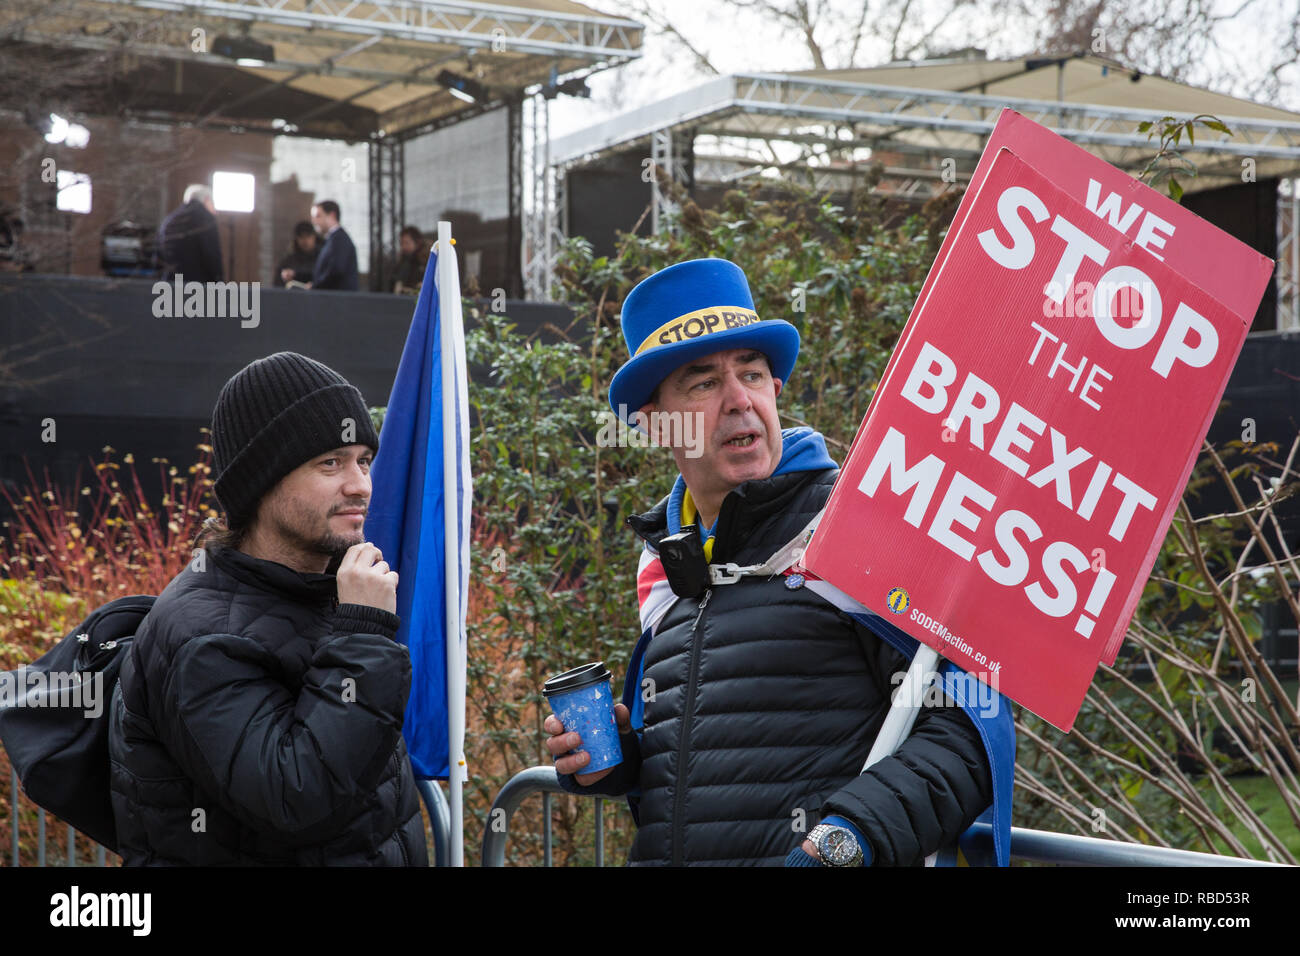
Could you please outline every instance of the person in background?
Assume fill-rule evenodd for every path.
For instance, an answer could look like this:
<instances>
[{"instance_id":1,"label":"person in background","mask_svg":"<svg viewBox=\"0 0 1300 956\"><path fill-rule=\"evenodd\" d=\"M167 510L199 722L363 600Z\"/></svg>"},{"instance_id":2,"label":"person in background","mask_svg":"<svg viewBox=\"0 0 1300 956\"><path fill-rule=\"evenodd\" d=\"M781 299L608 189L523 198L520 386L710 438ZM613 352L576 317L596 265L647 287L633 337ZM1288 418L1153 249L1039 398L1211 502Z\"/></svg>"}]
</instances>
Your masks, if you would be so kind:
<instances>
[{"instance_id":1,"label":"person in background","mask_svg":"<svg viewBox=\"0 0 1300 956\"><path fill-rule=\"evenodd\" d=\"M192 184L184 191L183 204L167 216L160 227L157 254L163 278L169 280L180 274L186 281L219 282L225 280L215 207L210 187L202 184Z\"/></svg>"},{"instance_id":2,"label":"person in background","mask_svg":"<svg viewBox=\"0 0 1300 956\"><path fill-rule=\"evenodd\" d=\"M312 206L311 219L318 232L324 235L325 241L315 263L310 285L312 289L357 291L359 287L357 257L355 246L347 233L340 225L340 207L333 200L325 200Z\"/></svg>"},{"instance_id":3,"label":"person in background","mask_svg":"<svg viewBox=\"0 0 1300 956\"><path fill-rule=\"evenodd\" d=\"M33 258L24 247L22 241L24 226L23 221L14 207L6 205L0 207L0 272L30 272L35 270Z\"/></svg>"},{"instance_id":4,"label":"person in background","mask_svg":"<svg viewBox=\"0 0 1300 956\"><path fill-rule=\"evenodd\" d=\"M401 231L399 241L401 255L398 263L393 292L399 294L410 292L418 292L423 280L431 248L419 229L413 225L405 225Z\"/></svg>"},{"instance_id":5,"label":"person in background","mask_svg":"<svg viewBox=\"0 0 1300 956\"><path fill-rule=\"evenodd\" d=\"M281 260L278 266L274 283L275 287L284 287L287 282L294 281L306 285L312 281L314 267L320 251L319 237L310 221L301 221L295 225L293 241L289 251Z\"/></svg>"}]
</instances>

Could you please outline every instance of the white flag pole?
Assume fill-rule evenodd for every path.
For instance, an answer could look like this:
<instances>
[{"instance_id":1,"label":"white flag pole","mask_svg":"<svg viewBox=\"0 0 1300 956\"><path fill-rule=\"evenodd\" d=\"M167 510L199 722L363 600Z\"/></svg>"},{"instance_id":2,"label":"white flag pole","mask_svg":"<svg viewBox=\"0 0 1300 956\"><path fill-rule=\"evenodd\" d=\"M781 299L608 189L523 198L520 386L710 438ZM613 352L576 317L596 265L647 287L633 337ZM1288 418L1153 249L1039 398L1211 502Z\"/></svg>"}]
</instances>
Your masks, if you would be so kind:
<instances>
[{"instance_id":1,"label":"white flag pole","mask_svg":"<svg viewBox=\"0 0 1300 956\"><path fill-rule=\"evenodd\" d=\"M918 646L902 684L895 693L888 711L862 769L863 772L880 760L894 753L910 733L924 701L927 689L936 678L941 657L935 649L918 642ZM841 611L854 615L874 613L863 604L826 581L809 582L809 587Z\"/></svg>"},{"instance_id":2,"label":"white flag pole","mask_svg":"<svg viewBox=\"0 0 1300 956\"><path fill-rule=\"evenodd\" d=\"M937 651L925 644L919 644L903 682L894 695L890 707L864 764L862 772L896 751L912 730L930 685L937 677L938 666L941 658ZM838 608L857 613L868 611L867 607L826 582L818 582L813 588ZM938 855L937 851L926 858L925 865L932 866L936 864Z\"/></svg>"},{"instance_id":3,"label":"white flag pole","mask_svg":"<svg viewBox=\"0 0 1300 956\"><path fill-rule=\"evenodd\" d=\"M463 866L463 783L467 777L463 750L465 729L465 663L463 633L465 621L461 591L462 530L458 489L461 473L456 432L456 410L460 403L457 381L457 342L463 340L459 276L449 222L439 221L436 267L441 365L442 401L446 628L445 632L448 720L449 863L457 868Z\"/></svg>"},{"instance_id":4,"label":"white flag pole","mask_svg":"<svg viewBox=\"0 0 1300 956\"><path fill-rule=\"evenodd\" d=\"M902 684L896 693L881 729L863 766L863 772L879 760L892 754L909 735L924 701L926 690L936 675L939 658L938 652L926 645L920 643Z\"/></svg>"},{"instance_id":5,"label":"white flag pole","mask_svg":"<svg viewBox=\"0 0 1300 956\"><path fill-rule=\"evenodd\" d=\"M923 703L926 690L936 677L940 656L937 651L925 644L919 644L903 682L894 697L881 729L863 766L863 773L875 763L895 752L910 733ZM933 866L937 863L938 850L925 858L925 866Z\"/></svg>"}]
</instances>

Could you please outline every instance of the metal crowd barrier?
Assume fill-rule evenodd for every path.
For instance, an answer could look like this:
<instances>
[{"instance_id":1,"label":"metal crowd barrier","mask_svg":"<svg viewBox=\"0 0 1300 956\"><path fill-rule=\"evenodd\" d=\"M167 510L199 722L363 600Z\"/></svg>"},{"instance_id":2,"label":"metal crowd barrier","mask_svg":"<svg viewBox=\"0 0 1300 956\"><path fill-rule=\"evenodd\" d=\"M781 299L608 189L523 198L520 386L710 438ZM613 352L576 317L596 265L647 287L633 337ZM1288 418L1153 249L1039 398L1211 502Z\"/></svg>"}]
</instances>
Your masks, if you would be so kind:
<instances>
[{"instance_id":1,"label":"metal crowd barrier","mask_svg":"<svg viewBox=\"0 0 1300 956\"><path fill-rule=\"evenodd\" d=\"M1168 866L1172 867L1281 866L1285 864L1152 846L1067 834L1013 827L1011 831L1011 859L1020 861L1069 866ZM550 794L564 793L553 767L539 766L527 769L515 775L500 791L489 814L482 847L482 866L504 867L510 817L526 798L539 791L543 796L543 831L545 865L551 867ZM596 841L598 866L603 864L602 798L596 797ZM975 840L991 852L993 838L992 825L978 823L973 826ZM493 825L499 818L502 822L500 826Z\"/></svg>"},{"instance_id":2,"label":"metal crowd barrier","mask_svg":"<svg viewBox=\"0 0 1300 956\"><path fill-rule=\"evenodd\" d=\"M418 790L429 814L435 851L435 866L442 867L450 865L449 845L450 809L441 787L436 781L420 779L416 781Z\"/></svg>"},{"instance_id":3,"label":"metal crowd barrier","mask_svg":"<svg viewBox=\"0 0 1300 956\"><path fill-rule=\"evenodd\" d=\"M449 865L449 808L443 791L435 781L417 779L417 788L430 817L435 853L435 865L440 867ZM56 859L46 851L50 827L45 809L38 807L37 866L76 866L78 840L89 841L89 837L81 836L72 825L66 824L66 855ZM11 866L20 867L20 847L18 823L20 788L16 771L12 770L10 776ZM95 865L102 867L107 866L107 850L103 845L95 843Z\"/></svg>"},{"instance_id":4,"label":"metal crowd barrier","mask_svg":"<svg viewBox=\"0 0 1300 956\"><path fill-rule=\"evenodd\" d=\"M1191 867L1285 866L1278 863L1014 827L1011 831L1011 859L1020 861L1063 866L1150 866ZM504 867L511 818L523 801L537 793L542 793L544 866L552 867L551 795L568 793L561 788L553 766L536 766L517 773L500 791L489 813L482 846L481 862L484 867ZM449 808L443 791L435 781L420 780L416 783L431 821L436 867L449 865ZM66 823L65 853L56 857L46 849L51 828L45 810L38 807L38 866L76 866L78 839L88 840ZM20 788L16 772L11 771L11 866L20 866L18 820ZM596 796L594 848L597 866L604 866L604 798ZM992 827L978 822L973 827L976 839L992 849ZM96 866L106 866L107 848L95 843Z\"/></svg>"},{"instance_id":5,"label":"metal crowd barrier","mask_svg":"<svg viewBox=\"0 0 1300 956\"><path fill-rule=\"evenodd\" d=\"M1258 866L1273 867L1287 865L1273 862L1154 846L1068 834L1011 827L1011 859L1029 862L1070 866L1116 866L1125 867L1148 866L1190 867ZM978 822L974 827L978 841L986 841L987 848L992 849L992 826Z\"/></svg>"},{"instance_id":6,"label":"metal crowd barrier","mask_svg":"<svg viewBox=\"0 0 1300 956\"><path fill-rule=\"evenodd\" d=\"M551 794L568 793L560 787L555 769L550 766L538 766L523 770L510 779L498 794L488 815L482 849L481 863L486 867L504 867L510 819L525 799L535 793L542 793L543 806L542 811L544 866L552 867ZM594 842L596 866L604 866L603 797L595 796L595 838Z\"/></svg>"},{"instance_id":7,"label":"metal crowd barrier","mask_svg":"<svg viewBox=\"0 0 1300 956\"><path fill-rule=\"evenodd\" d=\"M58 858L51 860L51 855L46 851L50 827L46 811L42 808L38 808L38 866L57 865L76 866L78 834L74 827L66 824L66 850L61 862ZM11 768L10 781L11 865L17 868L20 864L18 815L20 790L16 772ZM106 866L107 854L106 848L94 842L96 865L101 867ZM84 840L89 840L88 836L80 838Z\"/></svg>"}]
</instances>

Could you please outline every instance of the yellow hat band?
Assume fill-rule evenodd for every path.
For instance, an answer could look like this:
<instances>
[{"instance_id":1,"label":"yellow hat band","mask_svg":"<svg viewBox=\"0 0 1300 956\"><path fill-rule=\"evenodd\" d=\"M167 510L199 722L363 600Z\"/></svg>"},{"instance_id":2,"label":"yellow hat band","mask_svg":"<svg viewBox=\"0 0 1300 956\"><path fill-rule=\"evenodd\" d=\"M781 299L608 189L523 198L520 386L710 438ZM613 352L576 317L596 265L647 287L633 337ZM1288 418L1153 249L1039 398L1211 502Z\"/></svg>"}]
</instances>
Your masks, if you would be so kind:
<instances>
[{"instance_id":1,"label":"yellow hat band","mask_svg":"<svg viewBox=\"0 0 1300 956\"><path fill-rule=\"evenodd\" d=\"M647 350L700 338L707 335L757 323L761 321L756 312L745 308L733 306L721 306L698 310L680 316L661 326L645 338L635 354L639 355Z\"/></svg>"}]
</instances>

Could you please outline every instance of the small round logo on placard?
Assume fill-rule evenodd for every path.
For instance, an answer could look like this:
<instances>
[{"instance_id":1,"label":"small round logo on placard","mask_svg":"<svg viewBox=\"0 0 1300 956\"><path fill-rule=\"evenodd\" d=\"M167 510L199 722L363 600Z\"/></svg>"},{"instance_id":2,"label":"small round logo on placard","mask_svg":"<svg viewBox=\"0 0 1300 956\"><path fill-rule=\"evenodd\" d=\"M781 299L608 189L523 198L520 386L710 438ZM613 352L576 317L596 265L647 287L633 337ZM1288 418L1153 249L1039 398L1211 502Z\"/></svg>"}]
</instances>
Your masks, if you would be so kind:
<instances>
[{"instance_id":1,"label":"small round logo on placard","mask_svg":"<svg viewBox=\"0 0 1300 956\"><path fill-rule=\"evenodd\" d=\"M910 606L910 598L907 591L900 587L895 587L888 592L887 597L887 605L890 611L899 614L903 613Z\"/></svg>"}]
</instances>

